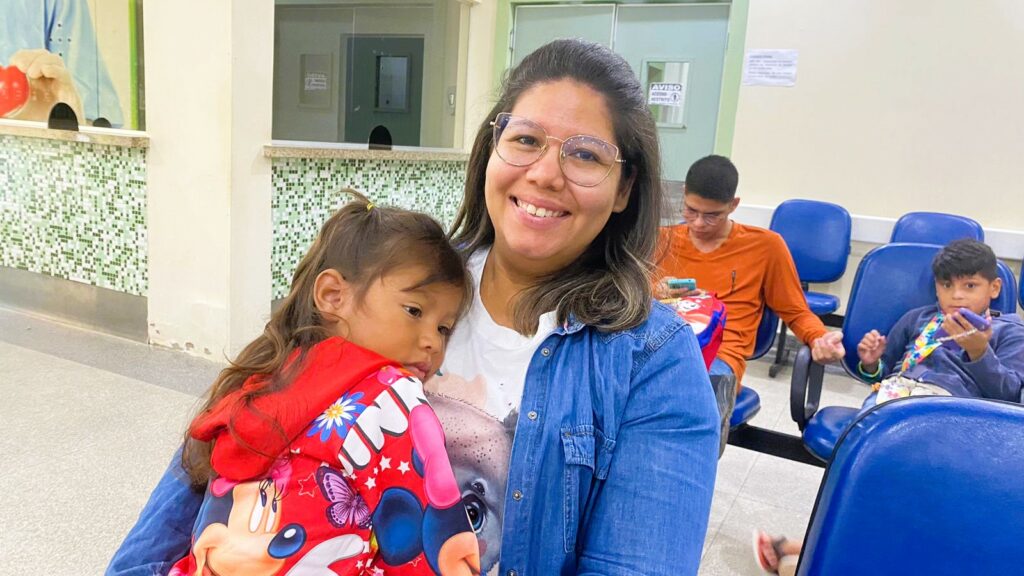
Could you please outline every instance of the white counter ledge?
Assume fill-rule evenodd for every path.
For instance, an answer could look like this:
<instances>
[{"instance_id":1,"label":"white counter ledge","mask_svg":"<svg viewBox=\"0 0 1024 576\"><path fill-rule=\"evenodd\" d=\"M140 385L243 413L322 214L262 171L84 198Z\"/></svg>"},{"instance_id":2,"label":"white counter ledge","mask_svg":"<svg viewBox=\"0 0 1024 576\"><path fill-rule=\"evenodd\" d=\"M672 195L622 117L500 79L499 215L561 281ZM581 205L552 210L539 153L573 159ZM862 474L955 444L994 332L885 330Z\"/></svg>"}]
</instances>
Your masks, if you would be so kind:
<instances>
[{"instance_id":1,"label":"white counter ledge","mask_svg":"<svg viewBox=\"0 0 1024 576\"><path fill-rule=\"evenodd\" d=\"M135 148L149 148L149 137L145 132L107 128L97 128L89 126L82 126L79 131L73 131L47 128L47 123L0 119L0 135L46 139Z\"/></svg>"},{"instance_id":2,"label":"white counter ledge","mask_svg":"<svg viewBox=\"0 0 1024 576\"><path fill-rule=\"evenodd\" d=\"M289 141L274 141L264 146L264 156L271 158L309 158L313 159L330 158L360 160L440 161L467 161L470 155L462 150L452 149L396 146L391 150L369 150L365 144L359 144Z\"/></svg>"}]
</instances>

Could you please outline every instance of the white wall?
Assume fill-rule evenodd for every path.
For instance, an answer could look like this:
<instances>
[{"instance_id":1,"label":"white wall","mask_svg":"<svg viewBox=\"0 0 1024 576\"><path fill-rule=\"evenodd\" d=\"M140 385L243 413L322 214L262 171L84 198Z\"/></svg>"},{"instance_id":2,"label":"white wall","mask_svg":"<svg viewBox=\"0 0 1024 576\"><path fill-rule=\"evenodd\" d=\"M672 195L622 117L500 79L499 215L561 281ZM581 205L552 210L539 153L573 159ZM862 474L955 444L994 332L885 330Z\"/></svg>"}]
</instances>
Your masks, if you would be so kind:
<instances>
[{"instance_id":1,"label":"white wall","mask_svg":"<svg viewBox=\"0 0 1024 576\"><path fill-rule=\"evenodd\" d=\"M144 21L147 98L147 131L152 140L147 157L147 182L149 237L149 317L151 342L221 359L232 355L258 333L270 312L270 161L262 156L262 145L270 140L273 19L273 0L178 0L174 2L147 2Z\"/></svg>"},{"instance_id":2,"label":"white wall","mask_svg":"<svg viewBox=\"0 0 1024 576\"><path fill-rule=\"evenodd\" d=\"M467 151L471 149L477 130L496 100L496 88L493 83L494 69L495 33L506 34L506 30L496 31L497 0L489 0L469 8L469 24L466 81L464 138L463 146Z\"/></svg>"},{"instance_id":3,"label":"white wall","mask_svg":"<svg viewBox=\"0 0 1024 576\"><path fill-rule=\"evenodd\" d=\"M746 40L746 49L799 49L799 68L795 88L741 86L732 155L740 170L740 194L745 202L772 206L788 198L801 197L833 201L862 216L896 217L908 211L926 209L964 214L981 222L984 227L1024 230L1024 69L1019 62L1024 50L1024 2L1009 0L938 2L931 0L833 0L777 0L750 3Z\"/></svg>"}]
</instances>

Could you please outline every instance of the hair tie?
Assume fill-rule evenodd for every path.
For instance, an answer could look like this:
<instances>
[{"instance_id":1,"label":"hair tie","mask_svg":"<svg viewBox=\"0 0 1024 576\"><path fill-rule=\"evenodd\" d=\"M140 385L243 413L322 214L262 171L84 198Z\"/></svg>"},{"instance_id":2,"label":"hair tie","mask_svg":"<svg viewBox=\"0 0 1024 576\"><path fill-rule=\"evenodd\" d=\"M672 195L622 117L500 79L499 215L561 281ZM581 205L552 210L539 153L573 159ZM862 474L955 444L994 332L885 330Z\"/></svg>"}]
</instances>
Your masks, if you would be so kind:
<instances>
[{"instance_id":1,"label":"hair tie","mask_svg":"<svg viewBox=\"0 0 1024 576\"><path fill-rule=\"evenodd\" d=\"M366 208L367 212L371 211L374 206L375 205L371 202L368 202Z\"/></svg>"}]
</instances>

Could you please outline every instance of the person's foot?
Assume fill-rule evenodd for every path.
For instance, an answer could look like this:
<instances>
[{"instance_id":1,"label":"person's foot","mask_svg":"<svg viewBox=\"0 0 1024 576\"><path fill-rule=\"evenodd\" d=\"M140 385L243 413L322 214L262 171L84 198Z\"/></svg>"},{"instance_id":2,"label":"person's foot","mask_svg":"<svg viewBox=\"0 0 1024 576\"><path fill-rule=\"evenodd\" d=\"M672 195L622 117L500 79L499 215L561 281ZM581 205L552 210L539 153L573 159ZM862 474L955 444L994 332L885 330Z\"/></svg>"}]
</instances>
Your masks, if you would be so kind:
<instances>
[{"instance_id":1,"label":"person's foot","mask_svg":"<svg viewBox=\"0 0 1024 576\"><path fill-rule=\"evenodd\" d=\"M762 570L770 574L780 574L780 568L791 574L799 555L802 542L789 540L783 536L773 537L761 530L755 530L753 534L753 550L755 561Z\"/></svg>"}]
</instances>

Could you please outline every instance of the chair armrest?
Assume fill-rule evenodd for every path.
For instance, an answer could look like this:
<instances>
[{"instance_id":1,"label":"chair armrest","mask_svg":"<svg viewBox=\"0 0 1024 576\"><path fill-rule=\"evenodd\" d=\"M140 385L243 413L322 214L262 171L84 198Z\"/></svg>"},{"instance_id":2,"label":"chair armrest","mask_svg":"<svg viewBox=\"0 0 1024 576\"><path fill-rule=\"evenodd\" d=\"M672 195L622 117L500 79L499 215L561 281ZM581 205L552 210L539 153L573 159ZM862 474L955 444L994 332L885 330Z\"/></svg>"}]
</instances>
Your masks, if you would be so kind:
<instances>
[{"instance_id":1,"label":"chair armrest","mask_svg":"<svg viewBox=\"0 0 1024 576\"><path fill-rule=\"evenodd\" d=\"M805 345L800 348L794 361L791 379L790 402L790 410L792 418L802 432L810 418L817 412L820 401L824 371L824 366L813 361L810 348Z\"/></svg>"}]
</instances>

